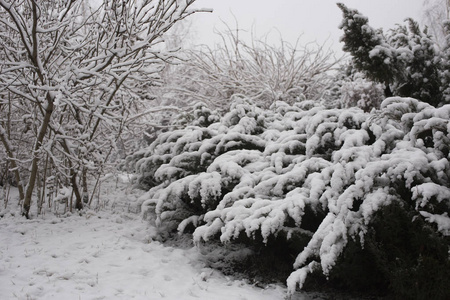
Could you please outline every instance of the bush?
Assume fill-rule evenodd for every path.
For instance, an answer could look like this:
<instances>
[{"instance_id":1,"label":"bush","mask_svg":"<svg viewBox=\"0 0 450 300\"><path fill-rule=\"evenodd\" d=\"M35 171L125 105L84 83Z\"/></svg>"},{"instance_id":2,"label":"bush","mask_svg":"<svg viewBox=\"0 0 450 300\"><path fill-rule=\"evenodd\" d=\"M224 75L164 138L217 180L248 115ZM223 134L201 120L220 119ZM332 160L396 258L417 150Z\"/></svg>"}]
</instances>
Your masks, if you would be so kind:
<instances>
[{"instance_id":1,"label":"bush","mask_svg":"<svg viewBox=\"0 0 450 300\"><path fill-rule=\"evenodd\" d=\"M284 245L286 253L294 253L293 269L287 280L289 293L303 287L308 274L319 271L339 286L358 290L383 286L391 295L409 296L402 291L401 283L414 280L428 292L431 287L438 298L442 296L448 258L450 223L448 215L450 204L450 167L448 158L450 139L450 105L437 108L411 98L388 98L381 105L380 110L367 113L359 109L326 109L306 100L293 106L279 101L268 110L257 108L249 100L239 99L233 103L229 112L218 122L205 127L194 126L163 134L151 145L130 159L130 165L136 166L141 184L145 182L148 190L143 199L143 210L155 211L158 224L166 223L177 224L179 232L192 228L194 241L198 244L219 240L223 243L246 240L248 245ZM443 267L425 281L419 281L419 274L434 265ZM419 251L420 245L428 245L426 249ZM392 248L399 249L395 256Z\"/></svg>"},{"instance_id":2,"label":"bush","mask_svg":"<svg viewBox=\"0 0 450 300\"><path fill-rule=\"evenodd\" d=\"M254 104L267 109L277 101L284 101L292 104L303 99L309 99L321 101L331 82L336 65L340 60L333 57L333 52L324 45L313 43L302 45L298 43L292 45L281 38L276 46L272 45L264 38L259 39L254 37L254 33L248 35L249 40L244 38L244 30L238 28L232 29L225 24L227 30L218 33L221 43L212 48L205 45L190 51L185 52L185 63L175 68L171 74L166 79L166 85L163 89L171 102L179 101L188 105L200 101L204 102L210 107L224 111L228 111L231 97L242 95L253 100Z\"/></svg>"},{"instance_id":3,"label":"bush","mask_svg":"<svg viewBox=\"0 0 450 300\"><path fill-rule=\"evenodd\" d=\"M335 287L361 292L369 292L375 295L382 296L390 295L393 299L449 299L450 293L447 288L450 283L450 265L448 259L448 240L435 232L423 219L415 217L416 213L412 207L405 207L404 202L394 202L375 213L369 230L365 237L364 249L359 242L350 241L338 260L336 267L330 272L330 281Z\"/></svg>"}]
</instances>

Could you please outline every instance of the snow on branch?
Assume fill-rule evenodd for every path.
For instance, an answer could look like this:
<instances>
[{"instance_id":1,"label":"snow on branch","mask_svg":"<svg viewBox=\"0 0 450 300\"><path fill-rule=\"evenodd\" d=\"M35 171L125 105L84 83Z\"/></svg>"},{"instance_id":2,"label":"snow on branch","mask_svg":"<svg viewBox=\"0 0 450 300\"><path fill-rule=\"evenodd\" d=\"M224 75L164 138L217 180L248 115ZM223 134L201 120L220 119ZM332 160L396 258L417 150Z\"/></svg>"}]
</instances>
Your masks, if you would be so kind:
<instances>
[{"instance_id":1,"label":"snow on branch","mask_svg":"<svg viewBox=\"0 0 450 300\"><path fill-rule=\"evenodd\" d=\"M450 167L448 156L450 141L450 106L435 108L410 98L388 98L382 104L380 110L368 113L358 109L328 109L309 103L290 105L278 102L267 110L258 108L249 101L240 99L233 103L230 110L221 120L206 127L195 126L162 134L148 147L129 158L130 166L135 166L141 186L149 189L144 197L146 210L154 210L158 223L177 222L180 232L189 226L196 228L192 237L196 243L217 239L226 244L243 236L267 243L272 237L301 238L307 246L299 250L293 272L287 281L290 293L303 285L308 273L319 269L327 276L351 239L364 246L365 237L375 216L382 208L395 203L412 207L416 216L436 225L439 232L448 234L449 185Z\"/></svg>"},{"instance_id":2,"label":"snow on branch","mask_svg":"<svg viewBox=\"0 0 450 300\"><path fill-rule=\"evenodd\" d=\"M173 62L178 56L176 51L165 50L161 45L164 41L164 36L173 25L198 11L191 6L196 0L182 0L102 1L97 4L87 0L75 1L20 1L0 0L0 74L0 98L5 100L12 117L21 116L25 112L32 115L25 125L8 121L7 127L14 133L26 132L26 137L14 136L11 142L19 149L28 149L22 155L31 161L31 166L20 164L20 171L30 172L24 204L24 213L27 217L35 184L41 174L52 168L63 178L70 178L76 201L76 208L80 210L83 206L77 184L81 181L87 191L87 176L100 176L91 170L97 169L100 174L114 156L124 155L126 148L125 133L139 132L132 126L143 125L135 120L156 109L143 101L139 95L158 80L159 75L167 63ZM66 168L58 168L62 161Z\"/></svg>"}]
</instances>

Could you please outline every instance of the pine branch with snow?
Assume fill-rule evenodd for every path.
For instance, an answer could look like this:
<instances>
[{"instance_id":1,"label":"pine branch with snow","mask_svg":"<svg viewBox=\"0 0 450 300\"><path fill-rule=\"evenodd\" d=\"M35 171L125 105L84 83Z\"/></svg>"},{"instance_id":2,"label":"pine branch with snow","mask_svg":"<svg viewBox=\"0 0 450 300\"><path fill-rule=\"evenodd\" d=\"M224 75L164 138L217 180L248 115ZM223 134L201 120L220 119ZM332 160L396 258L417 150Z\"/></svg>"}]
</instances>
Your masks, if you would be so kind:
<instances>
[{"instance_id":1,"label":"pine branch with snow","mask_svg":"<svg viewBox=\"0 0 450 300\"><path fill-rule=\"evenodd\" d=\"M306 247L298 249L293 271L288 280L288 288L291 293L304 284L308 273L319 270L329 277L350 242L355 242L363 248L371 237L372 228L385 208L398 205L419 219L438 236L448 236L449 185L450 167L448 160L450 106L436 108L411 98L388 98L382 104L380 110L367 113L359 109L326 109L310 101L294 105L278 102L268 110L259 109L247 101L238 100L221 120L205 128L193 127L164 134L148 148L141 151L134 164L142 182L152 182L143 199L143 210L155 212L158 224L175 223L181 233L187 228L195 228L193 237L196 244L218 239L225 244L245 237L267 243L273 237L282 236L288 239L299 238Z\"/></svg>"}]
</instances>

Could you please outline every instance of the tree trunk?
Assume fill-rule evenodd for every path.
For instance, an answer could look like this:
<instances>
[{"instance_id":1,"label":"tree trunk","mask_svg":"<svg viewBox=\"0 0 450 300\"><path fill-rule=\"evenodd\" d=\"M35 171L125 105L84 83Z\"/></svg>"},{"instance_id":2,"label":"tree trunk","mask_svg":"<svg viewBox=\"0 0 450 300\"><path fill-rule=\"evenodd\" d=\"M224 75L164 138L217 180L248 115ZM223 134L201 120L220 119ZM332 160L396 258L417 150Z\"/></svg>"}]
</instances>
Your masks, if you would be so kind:
<instances>
[{"instance_id":1,"label":"tree trunk","mask_svg":"<svg viewBox=\"0 0 450 300\"><path fill-rule=\"evenodd\" d=\"M11 169L12 169L16 179L18 186L20 200L21 202L24 198L24 190L20 175L19 170L16 163L16 158L12 149L12 147L7 136L6 137L6 132L0 123L0 139L5 148L7 154L9 159L9 163L11 164Z\"/></svg>"},{"instance_id":2,"label":"tree trunk","mask_svg":"<svg viewBox=\"0 0 450 300\"><path fill-rule=\"evenodd\" d=\"M47 92L47 108L46 106L43 122L40 128L38 136L34 147L32 163L29 181L27 185L26 190L23 206L23 211L22 213L28 220L29 216L29 212L31 205L32 192L33 192L36 181L37 174L38 168L38 160L39 162L38 152L40 149L50 123L51 116L53 112L54 105L52 96Z\"/></svg>"},{"instance_id":3,"label":"tree trunk","mask_svg":"<svg viewBox=\"0 0 450 300\"><path fill-rule=\"evenodd\" d=\"M79 188L78 189L77 178L77 173L78 173L75 169L70 156L71 156L71 152L66 140L62 138L59 142L62 147L67 154L67 160L68 166L70 170L70 183L71 185L76 198L75 204L75 208L79 210L83 209L83 204L82 199Z\"/></svg>"},{"instance_id":4,"label":"tree trunk","mask_svg":"<svg viewBox=\"0 0 450 300\"><path fill-rule=\"evenodd\" d=\"M78 188L77 181L77 171L76 173L72 167L71 170L71 182L72 188L76 198L75 207L78 210L82 210L83 208L83 204L81 196Z\"/></svg>"},{"instance_id":5,"label":"tree trunk","mask_svg":"<svg viewBox=\"0 0 450 300\"><path fill-rule=\"evenodd\" d=\"M86 204L89 202L89 195L87 181L87 168L85 167L83 167L82 176L82 183L83 193L82 197L83 199L83 203Z\"/></svg>"}]
</instances>

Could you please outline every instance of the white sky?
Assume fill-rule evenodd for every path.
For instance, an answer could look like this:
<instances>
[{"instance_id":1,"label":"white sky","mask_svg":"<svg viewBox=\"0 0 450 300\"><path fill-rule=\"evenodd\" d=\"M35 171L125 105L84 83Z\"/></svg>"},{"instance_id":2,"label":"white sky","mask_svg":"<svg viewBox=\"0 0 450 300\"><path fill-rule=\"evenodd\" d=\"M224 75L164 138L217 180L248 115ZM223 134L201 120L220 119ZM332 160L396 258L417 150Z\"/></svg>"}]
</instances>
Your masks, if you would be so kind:
<instances>
[{"instance_id":1,"label":"white sky","mask_svg":"<svg viewBox=\"0 0 450 300\"><path fill-rule=\"evenodd\" d=\"M280 39L277 31L281 32L282 38L293 44L301 34L304 42L316 41L321 44L325 42L336 51L340 51L343 45L338 42L342 32L337 28L342 18L342 14L335 2L341 2L352 8L358 9L361 13L369 18L369 23L372 27L388 29L393 27L396 23L402 23L406 17L412 17L418 21L422 19L423 0L343 0L339 1L333 0L197 0L196 7L213 9L214 13L203 13L192 16L194 38L196 43L204 43L211 46L219 40L214 33L214 28L219 29L224 28L223 21L235 29L235 18L237 21L240 29L251 30L260 37L270 32L269 37Z\"/></svg>"}]
</instances>

